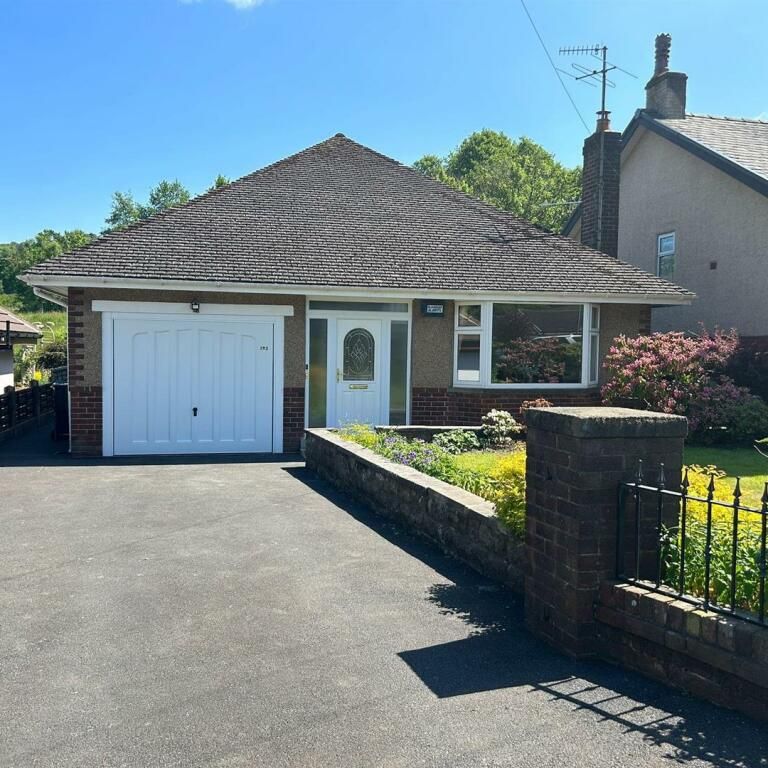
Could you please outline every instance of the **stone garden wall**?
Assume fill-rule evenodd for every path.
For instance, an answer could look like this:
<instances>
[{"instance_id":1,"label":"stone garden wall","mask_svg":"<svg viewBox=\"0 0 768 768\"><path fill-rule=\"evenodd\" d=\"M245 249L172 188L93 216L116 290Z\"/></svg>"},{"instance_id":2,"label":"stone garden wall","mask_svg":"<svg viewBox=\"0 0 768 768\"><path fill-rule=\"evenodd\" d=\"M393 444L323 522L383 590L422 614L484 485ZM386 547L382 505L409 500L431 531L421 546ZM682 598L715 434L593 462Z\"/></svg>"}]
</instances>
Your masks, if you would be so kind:
<instances>
[{"instance_id":1,"label":"stone garden wall","mask_svg":"<svg viewBox=\"0 0 768 768\"><path fill-rule=\"evenodd\" d=\"M523 590L524 546L495 515L493 505L477 496L406 466L394 463L361 446L341 439L326 429L311 429L306 431L306 467L382 515L401 524L434 542L445 552L458 558L485 576L500 582L517 592Z\"/></svg>"}]
</instances>

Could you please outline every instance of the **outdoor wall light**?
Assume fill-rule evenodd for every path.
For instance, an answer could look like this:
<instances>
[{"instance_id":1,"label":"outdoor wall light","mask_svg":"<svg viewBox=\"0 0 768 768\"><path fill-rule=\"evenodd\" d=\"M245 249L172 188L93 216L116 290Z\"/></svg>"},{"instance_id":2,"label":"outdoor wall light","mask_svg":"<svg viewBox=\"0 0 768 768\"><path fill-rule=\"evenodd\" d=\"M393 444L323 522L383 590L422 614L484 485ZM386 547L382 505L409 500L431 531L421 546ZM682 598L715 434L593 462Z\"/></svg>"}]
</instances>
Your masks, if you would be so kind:
<instances>
[{"instance_id":1,"label":"outdoor wall light","mask_svg":"<svg viewBox=\"0 0 768 768\"><path fill-rule=\"evenodd\" d=\"M191 311L195 313L199 313L200 309L200 305L198 301L194 300L193 300L190 305Z\"/></svg>"}]
</instances>

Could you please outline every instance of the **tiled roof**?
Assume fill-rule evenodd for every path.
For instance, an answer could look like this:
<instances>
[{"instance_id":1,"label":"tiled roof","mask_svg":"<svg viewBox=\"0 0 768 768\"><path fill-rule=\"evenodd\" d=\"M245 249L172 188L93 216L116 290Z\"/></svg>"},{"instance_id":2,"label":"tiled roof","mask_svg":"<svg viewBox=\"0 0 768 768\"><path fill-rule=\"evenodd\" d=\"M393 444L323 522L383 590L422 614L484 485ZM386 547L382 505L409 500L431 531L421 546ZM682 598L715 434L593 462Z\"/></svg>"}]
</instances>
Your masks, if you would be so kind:
<instances>
[{"instance_id":1,"label":"tiled roof","mask_svg":"<svg viewBox=\"0 0 768 768\"><path fill-rule=\"evenodd\" d=\"M39 329L13 314L0 306L0 341L5 342L5 337L8 326L10 320L10 333L12 341L23 340L34 341L42 335Z\"/></svg>"},{"instance_id":2,"label":"tiled roof","mask_svg":"<svg viewBox=\"0 0 768 768\"><path fill-rule=\"evenodd\" d=\"M768 122L757 120L701 115L688 115L684 118L674 119L654 119L659 123L677 132L756 174L768 179Z\"/></svg>"},{"instance_id":3,"label":"tiled roof","mask_svg":"<svg viewBox=\"0 0 768 768\"><path fill-rule=\"evenodd\" d=\"M330 139L125 230L108 234L79 249L38 265L27 273L33 280L78 277L215 281L275 285L431 290L589 293L661 297L679 300L692 296L685 289L556 234L544 232L527 222L460 193L338 134Z\"/></svg>"}]
</instances>

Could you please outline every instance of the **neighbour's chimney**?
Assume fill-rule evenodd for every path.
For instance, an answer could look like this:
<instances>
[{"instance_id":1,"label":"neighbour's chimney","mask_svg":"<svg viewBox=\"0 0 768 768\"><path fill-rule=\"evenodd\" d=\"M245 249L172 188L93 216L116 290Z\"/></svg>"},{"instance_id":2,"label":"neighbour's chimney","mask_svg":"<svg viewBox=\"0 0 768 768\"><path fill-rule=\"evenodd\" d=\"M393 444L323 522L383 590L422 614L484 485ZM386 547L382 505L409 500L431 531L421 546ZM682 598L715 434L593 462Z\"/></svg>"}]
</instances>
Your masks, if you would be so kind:
<instances>
[{"instance_id":1,"label":"neighbour's chimney","mask_svg":"<svg viewBox=\"0 0 768 768\"><path fill-rule=\"evenodd\" d=\"M654 75L646 86L646 111L656 118L685 118L687 74L669 71L669 56L671 44L671 36L667 34L658 34L655 40L655 62Z\"/></svg>"},{"instance_id":2,"label":"neighbour's chimney","mask_svg":"<svg viewBox=\"0 0 768 768\"><path fill-rule=\"evenodd\" d=\"M583 153L582 200L581 203L581 242L614 257L618 255L618 228L621 133L610 130L609 112L598 112L596 131L584 141Z\"/></svg>"}]
</instances>

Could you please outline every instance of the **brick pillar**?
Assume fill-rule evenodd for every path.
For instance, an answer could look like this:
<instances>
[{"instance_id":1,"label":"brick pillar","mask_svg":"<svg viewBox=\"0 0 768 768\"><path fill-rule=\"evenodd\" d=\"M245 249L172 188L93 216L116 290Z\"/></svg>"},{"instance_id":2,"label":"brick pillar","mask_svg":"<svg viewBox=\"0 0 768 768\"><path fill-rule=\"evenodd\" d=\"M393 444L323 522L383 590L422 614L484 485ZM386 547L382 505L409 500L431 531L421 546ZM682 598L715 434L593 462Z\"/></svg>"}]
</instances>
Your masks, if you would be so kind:
<instances>
[{"instance_id":1,"label":"brick pillar","mask_svg":"<svg viewBox=\"0 0 768 768\"><path fill-rule=\"evenodd\" d=\"M526 624L533 633L572 656L588 656L594 654L595 623L593 613L601 582L615 577L617 533L617 493L620 482L633 479L638 460L643 459L647 480L656 481L660 461L665 464L666 488L678 490L687 424L685 417L619 408L579 407L532 409L527 412L526 533L528 568L525 586Z\"/></svg>"},{"instance_id":2,"label":"brick pillar","mask_svg":"<svg viewBox=\"0 0 768 768\"><path fill-rule=\"evenodd\" d=\"M304 401L305 391L303 387L285 387L283 391L283 452L288 453L297 453L300 449L300 444L305 425L304 421L305 417Z\"/></svg>"}]
</instances>

